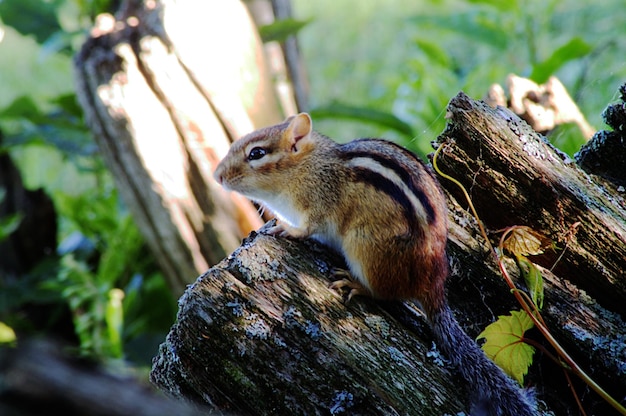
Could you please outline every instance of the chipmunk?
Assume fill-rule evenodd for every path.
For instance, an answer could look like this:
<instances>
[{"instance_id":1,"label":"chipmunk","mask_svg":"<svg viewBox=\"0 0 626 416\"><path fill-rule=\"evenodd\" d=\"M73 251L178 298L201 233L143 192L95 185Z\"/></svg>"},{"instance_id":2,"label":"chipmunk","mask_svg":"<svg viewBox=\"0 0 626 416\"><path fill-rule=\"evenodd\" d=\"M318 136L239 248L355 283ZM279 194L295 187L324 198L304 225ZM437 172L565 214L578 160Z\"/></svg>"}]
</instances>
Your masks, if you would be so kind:
<instances>
[{"instance_id":1,"label":"chipmunk","mask_svg":"<svg viewBox=\"0 0 626 416\"><path fill-rule=\"evenodd\" d=\"M254 131L235 142L214 173L215 180L228 190L235 191L269 208L278 218L276 225L269 230L269 234L299 238L312 238L330 246L343 254L350 271L334 271L335 276L341 278L331 284L332 289L348 289L348 301L357 294L388 300L418 300L431 324L437 344L455 365L474 393L471 398L472 415L533 415L536 411L532 393L522 389L485 355L474 341L465 334L454 317L447 303L444 284L450 270L446 253L447 233L447 207L444 195L433 173L418 157L398 145L381 139L358 139L341 145L313 130L310 116L302 112L277 125Z\"/></svg>"}]
</instances>

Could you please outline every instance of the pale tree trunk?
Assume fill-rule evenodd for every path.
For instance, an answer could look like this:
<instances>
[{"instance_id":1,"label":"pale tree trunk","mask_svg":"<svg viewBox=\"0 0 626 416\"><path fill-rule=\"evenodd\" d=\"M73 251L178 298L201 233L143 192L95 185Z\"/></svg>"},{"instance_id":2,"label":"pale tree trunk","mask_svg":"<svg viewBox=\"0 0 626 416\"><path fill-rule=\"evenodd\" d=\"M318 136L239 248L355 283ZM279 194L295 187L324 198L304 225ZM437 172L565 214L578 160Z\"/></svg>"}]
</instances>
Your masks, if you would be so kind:
<instances>
[{"instance_id":1,"label":"pale tree trunk","mask_svg":"<svg viewBox=\"0 0 626 416\"><path fill-rule=\"evenodd\" d=\"M278 122L283 118L258 33L243 3L235 0L222 2L194 0L186 1L148 1L128 0L116 16L99 16L97 25L75 61L78 95L103 156L113 174L119 189L175 293L180 294L192 278L216 263L239 244L240 238L261 224L255 208L246 200L224 192L211 178L211 174L233 140L259 127Z\"/></svg>"}]
</instances>

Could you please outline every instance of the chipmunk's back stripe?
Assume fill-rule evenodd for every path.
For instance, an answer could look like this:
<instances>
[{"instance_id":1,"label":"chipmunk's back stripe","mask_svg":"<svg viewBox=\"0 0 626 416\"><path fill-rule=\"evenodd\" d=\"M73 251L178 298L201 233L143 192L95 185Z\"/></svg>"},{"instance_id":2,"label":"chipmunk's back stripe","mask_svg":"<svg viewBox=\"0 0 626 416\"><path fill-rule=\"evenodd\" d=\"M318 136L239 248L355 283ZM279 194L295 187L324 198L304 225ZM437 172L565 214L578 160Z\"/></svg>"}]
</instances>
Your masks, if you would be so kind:
<instances>
[{"instance_id":1,"label":"chipmunk's back stripe","mask_svg":"<svg viewBox=\"0 0 626 416\"><path fill-rule=\"evenodd\" d=\"M418 200L426 213L426 216L429 223L435 220L435 211L428 197L423 191L419 182L419 178L418 173L414 170L410 172L396 161L383 155L374 154L369 157L371 157L385 167L394 171L403 181ZM421 163L415 156L403 149L406 154L411 155L415 162L417 164Z\"/></svg>"},{"instance_id":2,"label":"chipmunk's back stripe","mask_svg":"<svg viewBox=\"0 0 626 416\"><path fill-rule=\"evenodd\" d=\"M345 152L343 155L344 159L354 166L362 166L373 170L384 176L385 169L394 172L396 178L387 178L398 187L402 193L402 189L406 187L406 193L410 196L406 199L412 200L411 206L416 215L420 218L426 219L427 223L432 223L436 216L434 207L428 197L422 189L417 171L421 166L409 170L396 160L389 156L382 154L359 150ZM416 165L421 163L415 156L396 145L394 145L403 151L406 155L410 155ZM385 191L382 187L378 189Z\"/></svg>"},{"instance_id":3,"label":"chipmunk's back stripe","mask_svg":"<svg viewBox=\"0 0 626 416\"><path fill-rule=\"evenodd\" d=\"M357 180L364 182L384 192L388 195L403 207L405 217L411 229L416 229L418 220L415 214L413 204L402 189L391 180L379 173L365 167L355 167L354 170L355 171Z\"/></svg>"}]
</instances>

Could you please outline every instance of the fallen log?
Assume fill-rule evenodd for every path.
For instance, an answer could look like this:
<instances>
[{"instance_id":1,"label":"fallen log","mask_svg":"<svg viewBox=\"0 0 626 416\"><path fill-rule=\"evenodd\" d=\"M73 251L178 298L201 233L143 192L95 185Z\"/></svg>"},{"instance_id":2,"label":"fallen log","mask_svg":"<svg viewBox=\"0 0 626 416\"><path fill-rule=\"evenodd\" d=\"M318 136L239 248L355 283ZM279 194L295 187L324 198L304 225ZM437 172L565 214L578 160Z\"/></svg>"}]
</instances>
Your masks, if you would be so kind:
<instances>
[{"instance_id":1,"label":"fallen log","mask_svg":"<svg viewBox=\"0 0 626 416\"><path fill-rule=\"evenodd\" d=\"M151 381L176 397L243 414L453 414L466 409L466 391L460 380L433 346L430 331L413 303L384 303L358 298L348 305L327 286L331 268L342 264L339 257L313 242L270 237L261 232L252 234L232 254L197 279L182 296L177 320L153 362ZM438 166L465 184L487 228L494 231L510 225L526 225L554 240L559 249L535 258L546 280L544 317L553 333L600 384L620 400L626 388L626 326L623 321L625 284L623 267L626 256L625 201L611 184L584 172L507 109L490 107L461 93L449 103L448 126L438 139L445 147ZM473 337L499 315L519 309L498 271L457 188L442 180L449 194L450 218L449 255L453 272L448 281L450 303L466 331ZM542 408L564 415L577 409L562 372L540 352L526 381L537 389ZM584 394L584 407L598 414L610 414L611 408L576 380L573 386ZM514 275L515 263L505 262ZM560 259L553 271L548 270L560 255ZM531 334L540 343L541 337Z\"/></svg>"}]
</instances>

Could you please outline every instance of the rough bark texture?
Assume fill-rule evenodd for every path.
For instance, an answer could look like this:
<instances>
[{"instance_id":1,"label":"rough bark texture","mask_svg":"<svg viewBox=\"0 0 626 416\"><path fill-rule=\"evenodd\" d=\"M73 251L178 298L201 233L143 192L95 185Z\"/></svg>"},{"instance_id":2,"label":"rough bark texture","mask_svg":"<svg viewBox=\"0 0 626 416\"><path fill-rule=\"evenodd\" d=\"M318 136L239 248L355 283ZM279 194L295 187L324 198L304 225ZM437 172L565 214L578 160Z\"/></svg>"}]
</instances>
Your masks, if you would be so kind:
<instances>
[{"instance_id":1,"label":"rough bark texture","mask_svg":"<svg viewBox=\"0 0 626 416\"><path fill-rule=\"evenodd\" d=\"M151 381L175 396L244 414L396 414L429 415L454 414L464 409L467 394L462 382L432 349L432 335L412 304L382 303L360 298L345 306L339 295L327 289L330 268L340 265L341 260L311 242L290 240L253 233L234 253L198 278L181 299L178 318L153 363ZM626 387L626 326L623 321L625 280L623 272L626 246L625 204L621 195L612 191L611 186L581 171L571 160L558 152L509 110L492 108L461 93L449 103L449 125L439 139L446 146L438 164L465 184L487 228L494 230L513 225L527 225L553 239L560 250L533 259L549 267L568 246L553 273L543 269L546 286L544 317L555 335L586 370L615 397L621 400ZM517 308L477 232L474 219L454 201L459 192L450 182L442 181L451 196L449 252L453 273L448 282L450 304L471 337L500 315ZM558 414L576 414L577 410L562 372L539 352L528 378L546 407ZM578 381L573 381L591 414L612 414L612 410ZM510 271L516 273L515 263L507 262ZM572 223L582 222L572 233ZM540 335L528 335L541 343Z\"/></svg>"},{"instance_id":2,"label":"rough bark texture","mask_svg":"<svg viewBox=\"0 0 626 416\"><path fill-rule=\"evenodd\" d=\"M179 318L160 350L151 379L161 387L179 396L201 402L208 397L216 406L241 414L315 414L342 413L341 409L350 414L407 414L424 415L462 409L463 396L457 396L450 371L439 365L436 357L429 357L430 342L415 343L411 333L373 301L355 302L346 308L338 294L328 289L325 277L338 262L322 248L310 242L294 241L253 233L235 253L200 277L181 299Z\"/></svg>"},{"instance_id":3,"label":"rough bark texture","mask_svg":"<svg viewBox=\"0 0 626 416\"><path fill-rule=\"evenodd\" d=\"M254 207L240 197L224 193L210 176L214 168L227 151L231 141L258 127L279 122L283 117L278 106L258 35L245 7L238 1L219 2L166 0L153 2L127 0L116 17L103 15L75 61L78 95L88 123L123 197L166 275L174 292L180 295L189 281L237 247L242 235L261 225Z\"/></svg>"},{"instance_id":4,"label":"rough bark texture","mask_svg":"<svg viewBox=\"0 0 626 416\"><path fill-rule=\"evenodd\" d=\"M526 225L550 238L561 248L567 247L563 257L554 270L555 274L575 284L595 298L601 299L604 306L626 317L626 272L624 268L626 256L626 205L623 198L611 183L585 173L567 156L558 152L510 111L501 108L493 109L483 103L474 101L461 94L449 103L450 123L439 139L447 146L439 163L443 171L451 173L466 187L482 219L490 229L496 230L513 225ZM550 252L536 261L550 268L560 252ZM455 196L460 197L459 189L447 181L442 184ZM571 230L578 221L581 225Z\"/></svg>"},{"instance_id":5,"label":"rough bark texture","mask_svg":"<svg viewBox=\"0 0 626 416\"><path fill-rule=\"evenodd\" d=\"M589 172L603 177L622 187L620 192L624 192L626 183L626 83L620 87L620 101L614 104L609 105L602 114L605 123L611 127L614 131L609 131L603 130L596 133L593 137L575 156L578 164L584 169Z\"/></svg>"}]
</instances>

